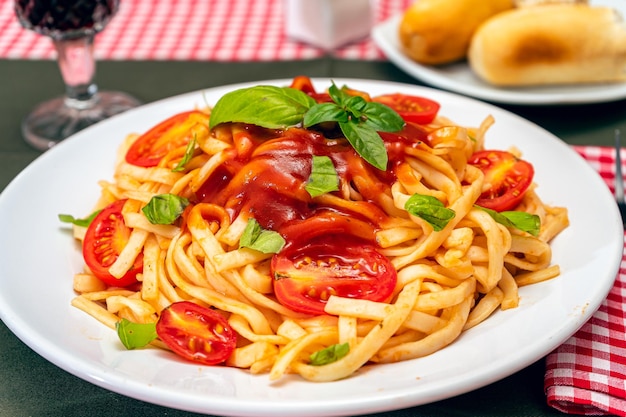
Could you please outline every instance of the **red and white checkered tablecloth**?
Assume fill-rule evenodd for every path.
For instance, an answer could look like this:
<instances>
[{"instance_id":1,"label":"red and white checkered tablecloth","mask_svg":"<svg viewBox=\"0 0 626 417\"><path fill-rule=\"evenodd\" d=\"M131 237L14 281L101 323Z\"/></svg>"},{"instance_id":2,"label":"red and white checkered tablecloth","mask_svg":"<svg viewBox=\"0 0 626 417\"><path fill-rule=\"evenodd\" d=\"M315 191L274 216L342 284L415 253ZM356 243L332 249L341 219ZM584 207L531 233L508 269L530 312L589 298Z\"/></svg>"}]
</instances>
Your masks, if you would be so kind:
<instances>
[{"instance_id":1,"label":"red and white checkered tablecloth","mask_svg":"<svg viewBox=\"0 0 626 417\"><path fill-rule=\"evenodd\" d=\"M119 12L106 28L95 38L95 57L100 60L183 60L216 61L261 61L310 59L323 56L326 52L322 49L290 39L285 35L285 0L121 0ZM13 0L0 0L0 58L17 59L53 59L56 55L49 39L23 29L16 18L13 9ZM333 55L340 58L374 60L383 59L383 55L369 37L332 51ZM375 24L405 10L413 0L372 0Z\"/></svg>"},{"instance_id":2,"label":"red and white checkered tablecloth","mask_svg":"<svg viewBox=\"0 0 626 417\"><path fill-rule=\"evenodd\" d=\"M626 416L626 250L622 258L618 276L612 289L595 314L578 332L547 356L544 385L548 404L556 409L570 414L589 415L609 415ZM614 161L614 149L609 147L579 146L575 148L600 174L607 184L612 190L615 179ZM622 149L622 159L626 158L626 153Z\"/></svg>"}]
</instances>

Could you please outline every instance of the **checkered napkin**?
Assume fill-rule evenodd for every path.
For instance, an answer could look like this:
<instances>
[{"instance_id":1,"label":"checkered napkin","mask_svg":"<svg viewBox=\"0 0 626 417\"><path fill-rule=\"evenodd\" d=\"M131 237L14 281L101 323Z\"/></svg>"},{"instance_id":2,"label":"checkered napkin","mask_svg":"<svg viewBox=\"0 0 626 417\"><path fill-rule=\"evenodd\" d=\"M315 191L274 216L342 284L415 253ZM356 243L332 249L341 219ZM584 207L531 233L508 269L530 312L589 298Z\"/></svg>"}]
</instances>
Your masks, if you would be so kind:
<instances>
[{"instance_id":1,"label":"checkered napkin","mask_svg":"<svg viewBox=\"0 0 626 417\"><path fill-rule=\"evenodd\" d=\"M591 415L611 415L626 416L626 252L625 250L616 281L608 296L594 315L580 330L547 357L544 385L548 404L561 411L572 414ZM615 177L614 166L614 149L609 147L591 147L574 147L600 174L612 190Z\"/></svg>"},{"instance_id":2,"label":"checkered napkin","mask_svg":"<svg viewBox=\"0 0 626 417\"><path fill-rule=\"evenodd\" d=\"M272 61L310 59L323 56L326 52L322 49L290 39L285 35L285 0L120 0L120 11L95 41L95 56L101 60L197 60L212 61ZM0 0L0 58L19 59L53 59L56 55L49 39L23 29L18 22L13 11L13 0ZM369 37L332 51L337 58L374 60L383 59L383 54ZM413 0L373 0L374 23L379 23L405 10Z\"/></svg>"}]
</instances>

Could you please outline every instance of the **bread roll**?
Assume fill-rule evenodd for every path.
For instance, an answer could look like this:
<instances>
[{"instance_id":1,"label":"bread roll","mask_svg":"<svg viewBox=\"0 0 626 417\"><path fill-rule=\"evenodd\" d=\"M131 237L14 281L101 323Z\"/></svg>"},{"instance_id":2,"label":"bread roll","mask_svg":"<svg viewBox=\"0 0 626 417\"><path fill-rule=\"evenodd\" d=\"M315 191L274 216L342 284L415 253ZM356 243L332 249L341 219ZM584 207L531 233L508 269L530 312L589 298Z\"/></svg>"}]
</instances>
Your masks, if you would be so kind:
<instances>
[{"instance_id":1,"label":"bread roll","mask_svg":"<svg viewBox=\"0 0 626 417\"><path fill-rule=\"evenodd\" d=\"M518 86L625 81L626 77L626 28L620 16L612 8L562 4L520 8L499 14L483 24L476 32L472 40L468 54L468 61L473 71L484 80L497 86Z\"/></svg>"},{"instance_id":2,"label":"bread roll","mask_svg":"<svg viewBox=\"0 0 626 417\"><path fill-rule=\"evenodd\" d=\"M448 63L465 58L474 31L480 24L493 15L513 8L513 0L416 0L405 12L399 26L399 38L406 54L412 59L420 63L432 65Z\"/></svg>"}]
</instances>

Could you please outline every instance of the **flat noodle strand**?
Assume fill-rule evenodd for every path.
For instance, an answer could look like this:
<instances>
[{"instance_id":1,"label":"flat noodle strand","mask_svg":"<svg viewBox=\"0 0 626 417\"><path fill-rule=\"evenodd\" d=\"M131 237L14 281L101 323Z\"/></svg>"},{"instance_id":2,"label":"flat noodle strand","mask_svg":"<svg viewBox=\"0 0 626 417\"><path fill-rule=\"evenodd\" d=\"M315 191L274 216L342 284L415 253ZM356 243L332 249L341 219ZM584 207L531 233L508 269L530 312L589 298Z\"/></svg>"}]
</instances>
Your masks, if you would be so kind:
<instances>
[{"instance_id":1,"label":"flat noodle strand","mask_svg":"<svg viewBox=\"0 0 626 417\"><path fill-rule=\"evenodd\" d=\"M137 275L138 282L125 289L107 286L87 268L74 276L75 306L112 329L122 317L140 323L156 323L164 309L179 301L190 301L220 312L238 335L237 347L224 365L244 369L253 374L266 373L272 381L294 373L309 381L332 381L348 377L365 365L410 360L428 355L454 342L463 331L476 327L500 310L517 308L521 305L520 288L559 276L559 265L552 265L550 241L569 225L567 209L544 204L533 183L516 209L538 216L542 223L538 237L503 225L474 204L489 185L482 171L467 161L476 151L485 150L485 136L494 119L489 115L478 128L461 126L440 115L427 125L412 126L424 135L389 143L395 157L388 172L376 170L350 148L337 129L321 142L316 142L326 129L308 131L299 127L279 130L265 129L239 123L223 123L208 131L209 110L194 113L171 134L184 139L167 148L156 166L134 166L124 157L139 135L131 133L118 150L113 182L100 181L101 195L94 208L99 210L118 200L126 200L123 210L124 223L129 230L128 241L108 269L113 276L124 277L139 256L143 256L143 271ZM307 221L310 214L318 221L291 240L322 239L317 227L335 227L330 239L345 234L375 247L392 265L398 277L390 296L381 301L336 295L330 283L323 315L300 313L282 304L273 289L277 279L273 274L275 255L239 245L249 220L257 215L279 231L281 222ZM324 153L327 145L339 153L330 155L339 177L338 190L311 197L306 190L310 155L298 160L304 139L316 144L305 152ZM155 195L168 194L186 198L190 204L173 224L151 224L141 211ZM439 232L421 216L409 214L404 205L414 193L432 197L454 212L454 216ZM312 355L345 345L348 353L327 363L311 364ZM262 205L253 206L257 193L273 193ZM85 240L87 227L74 226L75 239ZM303 282L315 282L315 276L302 276ZM282 163L283 155L289 155L291 165ZM275 177L266 175L266 170L275 169ZM303 286L310 296L316 288ZM194 138L193 147L188 149L186 141ZM327 267L337 260L328 255ZM519 149L509 150L519 158ZM153 346L165 347L158 339Z\"/></svg>"}]
</instances>

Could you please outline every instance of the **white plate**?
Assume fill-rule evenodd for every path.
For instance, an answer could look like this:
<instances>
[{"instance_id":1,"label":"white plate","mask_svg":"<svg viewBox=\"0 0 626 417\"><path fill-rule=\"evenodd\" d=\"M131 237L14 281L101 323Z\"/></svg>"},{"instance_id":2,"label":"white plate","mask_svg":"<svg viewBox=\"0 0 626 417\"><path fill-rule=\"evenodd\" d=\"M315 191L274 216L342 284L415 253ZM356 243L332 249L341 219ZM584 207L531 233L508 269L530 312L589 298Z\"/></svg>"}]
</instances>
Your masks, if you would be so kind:
<instances>
[{"instance_id":1,"label":"white plate","mask_svg":"<svg viewBox=\"0 0 626 417\"><path fill-rule=\"evenodd\" d=\"M80 249L57 217L58 213L88 214L99 193L98 180L111 180L116 148L128 132L140 132L173 113L215 101L226 92L245 85L228 86L182 95L134 109L81 132L41 156L15 178L0 196L0 318L21 340L52 363L92 383L124 395L178 409L220 415L257 416L308 416L355 415L409 407L454 396L483 386L507 376L531 364L555 348L587 321L611 288L621 258L622 238L620 218L609 190L588 164L565 144L536 125L493 106L450 93L408 85L373 81L336 79L336 83L378 94L400 91L431 97L442 104L441 113L465 125L476 126L490 113L497 121L487 135L487 144L493 148L519 147L535 166L538 191L549 204L568 206L572 225L553 242L554 261L562 266L562 275L555 280L521 289L521 305L516 309L496 313L481 325L463 334L454 344L431 356L402 363L366 367L352 377L332 383L310 383L293 376L272 384L266 375L253 376L244 371L222 367L205 367L183 362L171 354L156 349L127 351L120 345L114 332L72 306L72 275L81 269ZM330 80L314 80L318 88L328 87ZM289 85L289 80L274 80L264 84Z\"/></svg>"},{"instance_id":2,"label":"white plate","mask_svg":"<svg viewBox=\"0 0 626 417\"><path fill-rule=\"evenodd\" d=\"M498 103L533 105L544 105L606 102L626 98L626 83L573 85L536 87L502 88L491 85L483 81L476 76L465 61L442 66L430 66L418 64L403 53L397 33L401 14L383 22L374 27L372 31L372 38L377 45L386 55L388 59L408 74L430 85L462 94L485 100ZM589 3L596 5L605 5L613 7L626 17L626 2L622 0L593 0Z\"/></svg>"}]
</instances>

